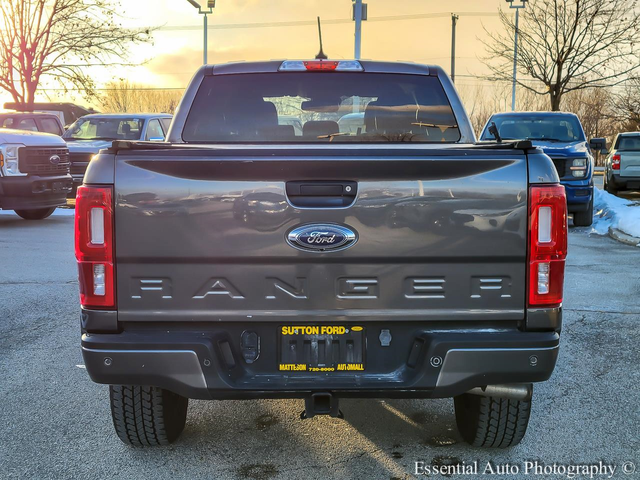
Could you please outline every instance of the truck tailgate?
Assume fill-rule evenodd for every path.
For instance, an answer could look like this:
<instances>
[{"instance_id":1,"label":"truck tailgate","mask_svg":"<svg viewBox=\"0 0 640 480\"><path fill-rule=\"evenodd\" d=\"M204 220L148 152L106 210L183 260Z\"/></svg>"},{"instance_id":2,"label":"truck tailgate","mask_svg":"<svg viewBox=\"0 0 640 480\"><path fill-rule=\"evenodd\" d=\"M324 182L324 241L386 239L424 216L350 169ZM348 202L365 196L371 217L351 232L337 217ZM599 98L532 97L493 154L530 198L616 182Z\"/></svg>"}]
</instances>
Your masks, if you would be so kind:
<instances>
[{"instance_id":1,"label":"truck tailgate","mask_svg":"<svg viewBox=\"0 0 640 480\"><path fill-rule=\"evenodd\" d=\"M640 152L636 151L620 151L621 160L620 165L620 177L640 177Z\"/></svg>"},{"instance_id":2,"label":"truck tailgate","mask_svg":"<svg viewBox=\"0 0 640 480\"><path fill-rule=\"evenodd\" d=\"M119 152L116 163L115 218L118 321L216 322L227 321L329 322L357 318L363 321L523 320L525 303L527 212L527 166L525 153L514 149L398 149L360 149L312 150L176 148L164 150ZM294 248L286 241L290 230L304 225L334 224L348 228L358 236L353 247L337 251L306 251ZM319 182L353 182L358 192L352 204L346 206L302 207L286 195L288 181L312 185Z\"/></svg>"}]
</instances>

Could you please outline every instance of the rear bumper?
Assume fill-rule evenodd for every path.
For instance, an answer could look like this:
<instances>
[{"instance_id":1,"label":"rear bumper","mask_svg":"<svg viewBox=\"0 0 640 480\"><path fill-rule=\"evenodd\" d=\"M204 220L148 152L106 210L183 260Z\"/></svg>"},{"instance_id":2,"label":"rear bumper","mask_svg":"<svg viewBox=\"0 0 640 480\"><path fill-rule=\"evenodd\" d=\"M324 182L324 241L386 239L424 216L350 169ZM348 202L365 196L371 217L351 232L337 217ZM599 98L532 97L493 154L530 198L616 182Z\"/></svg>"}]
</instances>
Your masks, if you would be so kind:
<instances>
[{"instance_id":1,"label":"rear bumper","mask_svg":"<svg viewBox=\"0 0 640 480\"><path fill-rule=\"evenodd\" d=\"M611 170L608 177L607 181L617 189L619 190L632 189L640 189L640 177L633 176L623 177L618 173L612 170Z\"/></svg>"},{"instance_id":2,"label":"rear bumper","mask_svg":"<svg viewBox=\"0 0 640 480\"><path fill-rule=\"evenodd\" d=\"M87 371L94 382L106 384L152 385L168 389L186 397L202 399L303 398L315 392L330 392L339 397L426 398L451 397L465 392L474 387L497 384L547 381L555 367L559 348L559 335L555 332L490 331L486 330L438 331L415 324L393 325L391 345L383 347L379 337L381 330L378 325L366 326L366 359L364 371L327 373L285 372L278 371L277 327L273 325L217 327L197 332L157 330L153 333L140 331L109 334L85 334L82 338L82 351ZM255 363L246 363L240 350L239 335L248 328L260 336L261 352Z\"/></svg>"},{"instance_id":3,"label":"rear bumper","mask_svg":"<svg viewBox=\"0 0 640 480\"><path fill-rule=\"evenodd\" d=\"M64 175L46 176L30 175L19 177L6 177L0 178L0 206L4 209L14 210L17 209L35 209L61 206L66 204L66 197L72 188L72 179L70 175Z\"/></svg>"}]
</instances>

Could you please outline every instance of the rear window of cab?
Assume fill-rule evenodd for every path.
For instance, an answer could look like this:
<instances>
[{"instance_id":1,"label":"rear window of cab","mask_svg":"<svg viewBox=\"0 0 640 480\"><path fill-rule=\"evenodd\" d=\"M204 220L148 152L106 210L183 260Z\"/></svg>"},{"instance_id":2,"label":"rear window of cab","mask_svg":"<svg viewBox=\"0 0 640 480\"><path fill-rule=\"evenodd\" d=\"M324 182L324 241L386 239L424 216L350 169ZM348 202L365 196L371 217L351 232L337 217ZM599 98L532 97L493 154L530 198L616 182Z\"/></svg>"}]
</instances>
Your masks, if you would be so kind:
<instances>
[{"instance_id":1,"label":"rear window of cab","mask_svg":"<svg viewBox=\"0 0 640 480\"><path fill-rule=\"evenodd\" d=\"M217 75L205 77L197 93L185 123L182 138L186 143L326 143L331 142L354 143L396 143L403 142L436 143L457 142L460 138L460 130L439 78L425 75L351 72L313 73L307 72L278 72L272 73Z\"/></svg>"}]
</instances>

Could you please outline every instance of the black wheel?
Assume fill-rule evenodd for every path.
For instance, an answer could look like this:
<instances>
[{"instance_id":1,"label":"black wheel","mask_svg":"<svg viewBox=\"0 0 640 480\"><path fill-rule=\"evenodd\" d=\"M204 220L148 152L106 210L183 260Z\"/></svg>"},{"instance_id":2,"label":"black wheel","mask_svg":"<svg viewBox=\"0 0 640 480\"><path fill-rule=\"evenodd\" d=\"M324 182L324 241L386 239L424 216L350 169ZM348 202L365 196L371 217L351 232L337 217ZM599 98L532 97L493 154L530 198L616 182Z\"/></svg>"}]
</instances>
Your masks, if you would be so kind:
<instances>
[{"instance_id":1,"label":"black wheel","mask_svg":"<svg viewBox=\"0 0 640 480\"><path fill-rule=\"evenodd\" d=\"M167 390L155 387L143 386L119 386L111 385L110 390L110 398L112 417L117 436L126 444L136 447L142 447L166 445L176 440L184 428L185 424L188 405L188 399Z\"/></svg>"},{"instance_id":2,"label":"black wheel","mask_svg":"<svg viewBox=\"0 0 640 480\"><path fill-rule=\"evenodd\" d=\"M586 211L580 212L574 212L573 216L573 220L574 226L583 227L587 227L592 225L593 221L593 198L592 198Z\"/></svg>"},{"instance_id":3,"label":"black wheel","mask_svg":"<svg viewBox=\"0 0 640 480\"><path fill-rule=\"evenodd\" d=\"M15 210L15 213L24 219L29 220L40 220L48 217L55 211L56 207L51 208L34 209L26 210Z\"/></svg>"},{"instance_id":4,"label":"black wheel","mask_svg":"<svg viewBox=\"0 0 640 480\"><path fill-rule=\"evenodd\" d=\"M531 401L521 401L467 394L463 394L454 398L456 421L458 429L464 440L473 446L495 448L506 448L518 445L525 435L530 415Z\"/></svg>"},{"instance_id":5,"label":"black wheel","mask_svg":"<svg viewBox=\"0 0 640 480\"><path fill-rule=\"evenodd\" d=\"M611 184L607 179L606 175L605 174L604 190L613 195L617 195L618 193L618 189L611 185Z\"/></svg>"}]
</instances>

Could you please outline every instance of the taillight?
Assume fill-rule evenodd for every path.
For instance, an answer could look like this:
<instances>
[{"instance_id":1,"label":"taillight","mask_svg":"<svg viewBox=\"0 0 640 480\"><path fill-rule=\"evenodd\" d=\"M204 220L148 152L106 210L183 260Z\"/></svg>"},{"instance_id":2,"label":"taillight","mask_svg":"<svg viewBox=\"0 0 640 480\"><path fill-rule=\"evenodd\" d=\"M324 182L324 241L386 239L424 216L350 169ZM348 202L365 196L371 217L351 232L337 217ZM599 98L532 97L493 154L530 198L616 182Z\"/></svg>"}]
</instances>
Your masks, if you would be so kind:
<instances>
[{"instance_id":1,"label":"taillight","mask_svg":"<svg viewBox=\"0 0 640 480\"><path fill-rule=\"evenodd\" d=\"M332 71L337 69L338 63L337 61L307 61L303 63L305 64L306 70L315 71Z\"/></svg>"},{"instance_id":2,"label":"taillight","mask_svg":"<svg viewBox=\"0 0 640 480\"><path fill-rule=\"evenodd\" d=\"M77 191L75 213L75 251L79 272L80 302L83 307L102 309L115 308L115 283L113 257L114 245L112 191L111 187L80 186Z\"/></svg>"},{"instance_id":3,"label":"taillight","mask_svg":"<svg viewBox=\"0 0 640 480\"><path fill-rule=\"evenodd\" d=\"M614 170L620 170L621 156L618 154L614 154L611 158L611 168Z\"/></svg>"},{"instance_id":4,"label":"taillight","mask_svg":"<svg viewBox=\"0 0 640 480\"><path fill-rule=\"evenodd\" d=\"M530 215L528 277L529 282L528 293L528 306L533 307L559 307L562 303L565 262L567 251L567 206L564 185L536 185L530 187L529 194Z\"/></svg>"}]
</instances>

